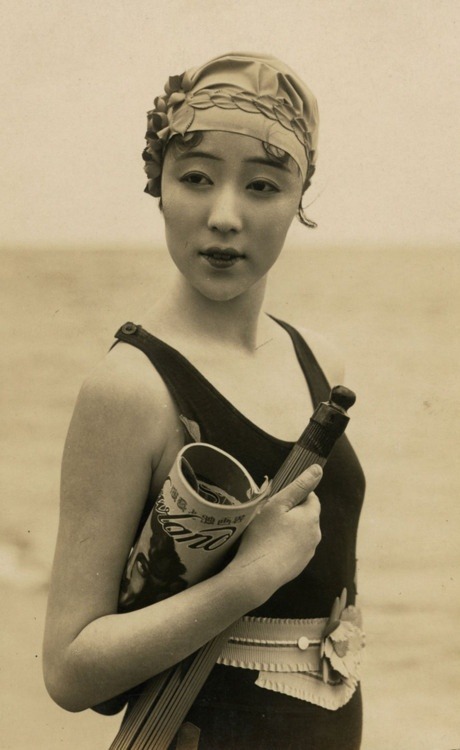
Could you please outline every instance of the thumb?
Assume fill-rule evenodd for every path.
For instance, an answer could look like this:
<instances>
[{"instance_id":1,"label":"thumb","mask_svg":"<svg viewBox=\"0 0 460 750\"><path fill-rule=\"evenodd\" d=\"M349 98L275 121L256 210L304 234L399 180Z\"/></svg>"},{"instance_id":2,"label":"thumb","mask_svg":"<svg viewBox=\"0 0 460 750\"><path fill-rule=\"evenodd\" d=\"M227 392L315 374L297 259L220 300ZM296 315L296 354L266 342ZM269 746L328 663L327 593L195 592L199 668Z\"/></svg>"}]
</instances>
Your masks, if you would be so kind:
<instances>
[{"instance_id":1,"label":"thumb","mask_svg":"<svg viewBox=\"0 0 460 750\"><path fill-rule=\"evenodd\" d=\"M292 482L272 497L271 500L281 504L285 506L288 511L303 502L307 497L316 487L319 483L323 473L321 468L318 464L314 464L307 469Z\"/></svg>"}]
</instances>

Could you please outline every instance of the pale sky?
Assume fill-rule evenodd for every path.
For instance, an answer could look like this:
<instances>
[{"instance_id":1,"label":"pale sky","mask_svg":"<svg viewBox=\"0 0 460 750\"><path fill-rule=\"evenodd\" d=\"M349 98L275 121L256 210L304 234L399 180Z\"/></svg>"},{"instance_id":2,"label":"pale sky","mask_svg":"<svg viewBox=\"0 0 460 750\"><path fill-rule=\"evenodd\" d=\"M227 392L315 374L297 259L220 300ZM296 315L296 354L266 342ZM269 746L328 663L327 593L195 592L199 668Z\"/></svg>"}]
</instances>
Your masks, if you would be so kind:
<instances>
[{"instance_id":1,"label":"pale sky","mask_svg":"<svg viewBox=\"0 0 460 750\"><path fill-rule=\"evenodd\" d=\"M225 51L259 51L274 54L293 66L318 97L321 117L318 171L306 202L315 201L307 213L319 223L314 243L422 246L450 244L458 240L458 125L458 0L142 0L60 0L3 0L0 42L5 58L1 65L2 93L2 245L67 247L124 245L145 246L160 239L163 230L154 199L143 194L144 181L141 157L145 127L145 113L169 76ZM294 229L293 238L303 241L312 234L299 226Z\"/></svg>"}]
</instances>

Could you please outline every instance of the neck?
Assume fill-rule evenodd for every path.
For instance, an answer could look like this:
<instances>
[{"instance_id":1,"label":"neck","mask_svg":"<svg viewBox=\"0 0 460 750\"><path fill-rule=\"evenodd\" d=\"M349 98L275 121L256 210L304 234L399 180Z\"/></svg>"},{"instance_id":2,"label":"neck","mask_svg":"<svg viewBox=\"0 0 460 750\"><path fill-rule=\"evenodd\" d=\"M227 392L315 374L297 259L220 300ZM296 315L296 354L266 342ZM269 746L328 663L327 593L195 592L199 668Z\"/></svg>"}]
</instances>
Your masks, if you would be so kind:
<instances>
[{"instance_id":1,"label":"neck","mask_svg":"<svg viewBox=\"0 0 460 750\"><path fill-rule=\"evenodd\" d=\"M269 319L261 314L265 294L266 278L262 279L244 294L229 300L217 301L207 298L193 288L181 274L177 273L169 289L155 306L150 316L155 323L156 328L160 327L164 332L181 331L181 337L192 337L199 336L201 340L208 339L214 344L236 347L254 351L259 347L266 334L266 327Z\"/></svg>"}]
</instances>

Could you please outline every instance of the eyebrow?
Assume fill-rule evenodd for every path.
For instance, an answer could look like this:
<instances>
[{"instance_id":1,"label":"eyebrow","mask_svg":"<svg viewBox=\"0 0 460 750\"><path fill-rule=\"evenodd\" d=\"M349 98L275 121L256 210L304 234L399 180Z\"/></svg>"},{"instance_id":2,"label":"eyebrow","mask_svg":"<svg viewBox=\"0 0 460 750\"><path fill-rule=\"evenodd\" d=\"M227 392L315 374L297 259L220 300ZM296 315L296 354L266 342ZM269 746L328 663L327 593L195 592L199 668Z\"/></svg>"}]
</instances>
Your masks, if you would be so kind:
<instances>
[{"instance_id":1,"label":"eyebrow","mask_svg":"<svg viewBox=\"0 0 460 750\"><path fill-rule=\"evenodd\" d=\"M194 149L189 151L188 151L177 154L176 157L177 160L183 160L193 158L206 158L217 161L223 161L223 159L212 154L207 152Z\"/></svg>"},{"instance_id":2,"label":"eyebrow","mask_svg":"<svg viewBox=\"0 0 460 750\"><path fill-rule=\"evenodd\" d=\"M272 167L286 171L290 171L290 170L287 164L273 160L268 158L260 157L253 157L245 160L244 159L245 163L250 163L259 164Z\"/></svg>"},{"instance_id":3,"label":"eyebrow","mask_svg":"<svg viewBox=\"0 0 460 750\"><path fill-rule=\"evenodd\" d=\"M183 160L195 158L205 158L216 161L222 162L224 159L208 152L194 149L176 155L176 160ZM268 158L260 157L252 157L244 160L244 163L255 164L259 164L276 168L286 172L290 172L289 165Z\"/></svg>"}]
</instances>

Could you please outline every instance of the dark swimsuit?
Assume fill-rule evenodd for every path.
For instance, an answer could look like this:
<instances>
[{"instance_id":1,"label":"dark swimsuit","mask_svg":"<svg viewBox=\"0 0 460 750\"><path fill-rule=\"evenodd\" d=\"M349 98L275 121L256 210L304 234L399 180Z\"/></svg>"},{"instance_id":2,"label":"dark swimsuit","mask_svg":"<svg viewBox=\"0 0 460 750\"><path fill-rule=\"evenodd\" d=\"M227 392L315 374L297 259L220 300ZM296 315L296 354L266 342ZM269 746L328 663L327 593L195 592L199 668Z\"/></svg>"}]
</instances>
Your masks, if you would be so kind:
<instances>
[{"instance_id":1,"label":"dark swimsuit","mask_svg":"<svg viewBox=\"0 0 460 750\"><path fill-rule=\"evenodd\" d=\"M333 711L253 685L258 673L249 670L216 665L186 718L201 729L199 750L302 750L356 750L360 746L362 715L359 688L345 706ZM315 618L328 616L334 600L346 586L348 593L348 605L355 603L355 552L358 521L364 495L365 481L359 462L347 438L343 435L333 449L317 492L321 505L321 521L322 539L311 562L298 577L278 590L269 600L249 614L266 617L285 618ZM251 422L214 388L210 382L179 352L138 326L126 323L116 334L117 339L137 347L145 353L164 381L181 415L199 425L201 441L213 444L231 454L245 466L257 483L261 484L265 476L273 477L294 444L271 436ZM301 368L308 384L314 405L329 398L330 387L313 354L300 334L288 324L277 320L291 338ZM310 414L307 406L305 418L306 425ZM145 518L151 507L145 507Z\"/></svg>"}]
</instances>

